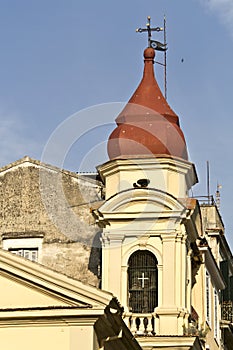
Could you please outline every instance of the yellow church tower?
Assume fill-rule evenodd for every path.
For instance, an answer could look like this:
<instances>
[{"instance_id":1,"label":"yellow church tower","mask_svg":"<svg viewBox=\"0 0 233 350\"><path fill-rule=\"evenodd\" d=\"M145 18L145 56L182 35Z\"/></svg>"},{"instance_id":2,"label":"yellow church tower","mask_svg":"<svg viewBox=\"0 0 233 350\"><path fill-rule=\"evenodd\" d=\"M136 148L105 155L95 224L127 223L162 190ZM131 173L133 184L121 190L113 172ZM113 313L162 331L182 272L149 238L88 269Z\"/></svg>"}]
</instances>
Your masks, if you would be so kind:
<instances>
[{"instance_id":1,"label":"yellow church tower","mask_svg":"<svg viewBox=\"0 0 233 350\"><path fill-rule=\"evenodd\" d=\"M98 171L105 186L105 201L95 212L97 222L103 228L102 241L102 289L110 291L118 298L125 309L125 321L134 335L142 336L140 344L144 347L143 338L147 345L154 335L180 338L189 324L192 310L191 301L191 291L195 281L194 261L197 270L201 262L195 240L201 235L201 226L199 220L199 207L195 199L189 198L189 190L198 181L194 165L188 159L187 150L184 136L179 124L179 118L169 106L160 89L154 75L154 66L155 50L149 45L144 52L144 71L142 79L138 87L123 110L116 119L117 126L110 136L108 142L108 152L110 160L98 167Z\"/></svg>"}]
</instances>

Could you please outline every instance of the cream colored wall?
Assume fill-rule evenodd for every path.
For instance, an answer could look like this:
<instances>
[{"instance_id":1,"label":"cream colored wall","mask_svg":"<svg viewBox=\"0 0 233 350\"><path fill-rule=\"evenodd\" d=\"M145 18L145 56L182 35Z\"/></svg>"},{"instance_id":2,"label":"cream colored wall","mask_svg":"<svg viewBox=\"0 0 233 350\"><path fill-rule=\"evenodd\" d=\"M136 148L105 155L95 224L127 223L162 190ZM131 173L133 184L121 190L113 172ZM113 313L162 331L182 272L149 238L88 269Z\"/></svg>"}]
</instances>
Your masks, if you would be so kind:
<instances>
[{"instance_id":1,"label":"cream colored wall","mask_svg":"<svg viewBox=\"0 0 233 350\"><path fill-rule=\"evenodd\" d=\"M209 348L215 350L221 348L220 339L220 330L218 327L218 335L219 336L215 337L215 321L214 316L215 318L214 301L214 287L212 282L210 278L210 306L211 304L210 313L210 322L207 322L207 316L206 312L207 308L206 302L206 268L203 263L200 268L196 277L196 283L193 288L192 293L192 304L199 316L199 329L206 330L206 344L209 345ZM218 314L218 325L220 324L221 314L220 305L219 303L217 312Z\"/></svg>"},{"instance_id":2,"label":"cream colored wall","mask_svg":"<svg viewBox=\"0 0 233 350\"><path fill-rule=\"evenodd\" d=\"M208 327L209 329L206 336L206 344L210 347L208 348L215 350L222 348L220 337L221 338L220 322L221 318L221 311L220 300L217 309L218 322L217 337L215 333L215 308L214 293L215 289L214 284L219 277L214 273L209 271L210 279L210 306L210 322L207 322L206 305L206 263L204 251L203 252L203 264L201 265L196 278L197 283L194 286L192 294L192 303L197 312L199 316L199 325L203 328ZM216 264L219 268L219 263L221 259L219 239L219 235L221 234L221 230L224 230L219 213L214 205L202 205L201 208L203 227L204 225L205 236L212 254L214 258Z\"/></svg>"},{"instance_id":3,"label":"cream colored wall","mask_svg":"<svg viewBox=\"0 0 233 350\"><path fill-rule=\"evenodd\" d=\"M128 261L131 254L136 251L140 249L146 249L151 251L156 257L158 261L158 268L159 272L158 274L159 284L162 285L162 243L160 237L151 237L147 236L137 237L133 236L133 231L131 237L125 238L120 235L116 236L105 244L103 248L103 256L102 267L105 272L103 275L102 284L102 288L110 291L117 296L127 311L128 309L128 296L127 283L128 277L127 273L128 265ZM162 301L162 295L159 291L159 300Z\"/></svg>"},{"instance_id":4,"label":"cream colored wall","mask_svg":"<svg viewBox=\"0 0 233 350\"><path fill-rule=\"evenodd\" d=\"M0 308L0 349L9 350L29 350L33 349L38 350L76 350L78 349L97 350L98 348L96 337L94 331L94 324L104 313L105 308L109 304L113 297L111 294L100 290L89 285L85 285L78 281L57 273L36 263L35 263L0 249L0 285L1 289Z\"/></svg>"},{"instance_id":5,"label":"cream colored wall","mask_svg":"<svg viewBox=\"0 0 233 350\"><path fill-rule=\"evenodd\" d=\"M205 275L204 277L205 270L204 265L201 265L201 266L196 277L196 282L192 290L192 304L196 311L199 317L199 323L202 324L206 322L206 311L205 313L206 308L206 304L205 285Z\"/></svg>"},{"instance_id":6,"label":"cream colored wall","mask_svg":"<svg viewBox=\"0 0 233 350\"><path fill-rule=\"evenodd\" d=\"M52 297L44 290L37 291L39 290L35 288L25 282L24 284L17 282L17 280L13 278L10 280L9 276L5 277L1 274L1 308L14 308L33 307L56 306L66 305L68 304L57 298Z\"/></svg>"},{"instance_id":7,"label":"cream colored wall","mask_svg":"<svg viewBox=\"0 0 233 350\"><path fill-rule=\"evenodd\" d=\"M184 226L176 223L171 218L170 223L167 219L159 220L151 220L139 221L135 220L126 223L118 221L109 223L111 228L104 229L103 238L103 272L102 288L113 292L126 306L127 298L127 292L125 288L125 283L121 284L121 275L124 281L126 280L128 261L131 254L136 251L142 249L150 250L156 257L158 261L159 275L162 283L162 269L164 276L167 276L164 287L160 291L159 296L160 304L164 303L168 305L175 305L181 306L187 305L186 297L186 293L181 286L186 284L187 263L188 261L186 249L186 235ZM166 287L167 282L171 283L175 278L177 285L176 295L175 299L171 295L171 291L166 295Z\"/></svg>"},{"instance_id":8,"label":"cream colored wall","mask_svg":"<svg viewBox=\"0 0 233 350\"><path fill-rule=\"evenodd\" d=\"M215 330L215 311L214 292L214 287L212 281L211 284L211 289L210 293L211 299L211 306L210 319L210 323L206 323L209 327L209 331L207 332L206 339L206 343L208 344L210 349L216 350L220 348L221 348L220 339L220 328L219 328L221 316L220 318L220 306L219 304L217 312L218 314L218 326L217 335L216 337Z\"/></svg>"},{"instance_id":9,"label":"cream colored wall","mask_svg":"<svg viewBox=\"0 0 233 350\"><path fill-rule=\"evenodd\" d=\"M183 326L188 324L188 318L190 307L191 284L190 283L191 265L186 248L186 241L188 234L182 222L182 218L186 218L185 208L174 198L187 198L189 188L197 181L193 164L180 160L167 158L149 159L113 160L104 164L98 170L105 181L106 187L106 204L98 209L108 223L103 231L102 242L102 288L115 294L128 312L128 306L127 271L129 258L134 251L146 249L152 252L158 260L158 306L155 310L155 326L157 335L183 335ZM148 178L150 182L148 190L135 190L133 185L139 178ZM111 198L114 194L118 195Z\"/></svg>"},{"instance_id":10,"label":"cream colored wall","mask_svg":"<svg viewBox=\"0 0 233 350\"><path fill-rule=\"evenodd\" d=\"M10 327L0 327L1 349L8 350L54 350L77 350L81 349L90 350L97 350L98 348L93 326L94 325L82 325L68 326L65 321L62 325L48 324L44 325L42 320L42 324L38 323L28 324L27 327L18 325L13 325Z\"/></svg>"},{"instance_id":11,"label":"cream colored wall","mask_svg":"<svg viewBox=\"0 0 233 350\"><path fill-rule=\"evenodd\" d=\"M159 318L156 318L156 334L176 334L183 335L183 325L187 323L187 317L190 306L190 300L188 291L191 287L187 282L188 277L187 272L189 267L186 249L186 238L181 229L176 228L172 231L164 230L165 224L156 222L151 227L150 232L141 231L141 235L135 236L135 231L130 231L124 232L124 228L120 228L119 222L116 229L114 223L110 223L114 232L111 237L112 230L106 230L105 235L106 239L104 240L102 265L103 271L102 288L110 291L117 296L120 301L128 312L128 297L127 282L128 278L127 271L129 258L133 252L142 249L151 251L156 257L158 261L158 307L155 311Z\"/></svg>"},{"instance_id":12,"label":"cream colored wall","mask_svg":"<svg viewBox=\"0 0 233 350\"><path fill-rule=\"evenodd\" d=\"M119 160L110 161L102 165L98 169L102 177L105 179L106 199L107 199L119 192L132 188L134 183L141 179L145 178L150 180L149 187L158 189L169 193L173 195L177 198L183 198L187 197L189 188L197 181L193 164L181 160L169 158L154 158Z\"/></svg>"}]
</instances>

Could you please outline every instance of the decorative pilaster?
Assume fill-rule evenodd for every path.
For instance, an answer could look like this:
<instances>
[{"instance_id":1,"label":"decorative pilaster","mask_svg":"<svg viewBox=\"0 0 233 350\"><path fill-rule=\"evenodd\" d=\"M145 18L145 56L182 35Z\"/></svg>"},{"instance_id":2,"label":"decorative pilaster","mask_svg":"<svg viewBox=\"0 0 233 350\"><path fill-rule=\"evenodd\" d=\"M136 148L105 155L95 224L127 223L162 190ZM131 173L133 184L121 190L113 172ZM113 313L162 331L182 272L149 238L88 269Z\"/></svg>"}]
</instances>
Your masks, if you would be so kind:
<instances>
[{"instance_id":1,"label":"decorative pilaster","mask_svg":"<svg viewBox=\"0 0 233 350\"><path fill-rule=\"evenodd\" d=\"M125 236L121 234L116 234L112 235L109 233L105 233L105 237L103 239L103 243L102 247L103 251L102 258L103 256L102 263L102 288L109 291L115 295L121 301L121 289L122 277L121 265L122 255L122 244Z\"/></svg>"},{"instance_id":2,"label":"decorative pilaster","mask_svg":"<svg viewBox=\"0 0 233 350\"><path fill-rule=\"evenodd\" d=\"M163 275L161 304L155 310L157 318L156 325L156 334L163 335L183 335L183 326L187 321L188 314L186 306L186 270L187 266L186 261L186 255L185 238L181 232L175 232L168 234L163 234L162 238L163 248Z\"/></svg>"}]
</instances>

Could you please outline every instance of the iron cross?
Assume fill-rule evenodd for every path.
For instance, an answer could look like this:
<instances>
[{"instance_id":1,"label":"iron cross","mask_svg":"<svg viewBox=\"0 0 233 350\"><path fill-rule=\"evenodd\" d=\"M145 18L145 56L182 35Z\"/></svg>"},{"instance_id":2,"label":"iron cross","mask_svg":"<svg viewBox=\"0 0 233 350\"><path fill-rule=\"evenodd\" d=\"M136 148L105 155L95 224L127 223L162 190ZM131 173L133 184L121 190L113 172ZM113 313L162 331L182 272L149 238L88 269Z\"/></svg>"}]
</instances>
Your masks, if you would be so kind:
<instances>
[{"instance_id":1,"label":"iron cross","mask_svg":"<svg viewBox=\"0 0 233 350\"><path fill-rule=\"evenodd\" d=\"M146 287L145 286L145 280L146 280L150 279L147 277L145 277L145 273L142 273L142 277L139 277L138 280L142 280L142 288Z\"/></svg>"},{"instance_id":2,"label":"iron cross","mask_svg":"<svg viewBox=\"0 0 233 350\"><path fill-rule=\"evenodd\" d=\"M151 17L149 16L146 18L148 19L148 23L146 24L146 28L140 28L136 29L136 32L142 33L143 32L148 32L148 47L151 47L151 42L152 32L155 31L160 32L158 31L163 31L163 28L159 27L151 28L150 23Z\"/></svg>"}]
</instances>

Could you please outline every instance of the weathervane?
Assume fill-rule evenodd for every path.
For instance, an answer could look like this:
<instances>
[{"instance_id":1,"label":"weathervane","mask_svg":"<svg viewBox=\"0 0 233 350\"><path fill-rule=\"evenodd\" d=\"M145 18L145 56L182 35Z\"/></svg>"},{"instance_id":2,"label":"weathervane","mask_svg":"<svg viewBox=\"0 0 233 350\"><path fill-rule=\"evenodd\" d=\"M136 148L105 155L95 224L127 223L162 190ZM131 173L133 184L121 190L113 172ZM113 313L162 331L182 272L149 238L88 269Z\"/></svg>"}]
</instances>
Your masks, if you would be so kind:
<instances>
[{"instance_id":1,"label":"weathervane","mask_svg":"<svg viewBox=\"0 0 233 350\"><path fill-rule=\"evenodd\" d=\"M147 17L148 21L146 28L140 28L136 29L136 32L142 33L147 31L148 35L148 47L152 48L155 50L164 52L164 63L159 62L155 60L156 63L163 66L164 68L164 91L165 99L167 99L167 52L166 33L166 18L164 14L164 28L159 27L151 28L151 24L150 23L151 17L149 16ZM164 43L154 40L150 39L152 38L152 32L154 32L154 31L158 32L163 31L164 33Z\"/></svg>"},{"instance_id":2,"label":"weathervane","mask_svg":"<svg viewBox=\"0 0 233 350\"><path fill-rule=\"evenodd\" d=\"M158 41L150 39L152 38L152 32L156 31L157 32L163 31L164 29L160 27L151 28L151 24L150 23L151 17L149 16L146 18L148 19L148 23L146 24L146 28L140 28L136 29L136 32L143 33L143 32L147 32L148 34L148 47L150 47L154 49L155 50L161 51L165 51L167 50L166 43L164 43L164 44Z\"/></svg>"}]
</instances>

